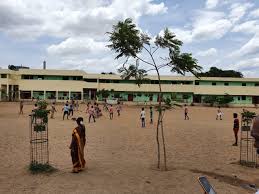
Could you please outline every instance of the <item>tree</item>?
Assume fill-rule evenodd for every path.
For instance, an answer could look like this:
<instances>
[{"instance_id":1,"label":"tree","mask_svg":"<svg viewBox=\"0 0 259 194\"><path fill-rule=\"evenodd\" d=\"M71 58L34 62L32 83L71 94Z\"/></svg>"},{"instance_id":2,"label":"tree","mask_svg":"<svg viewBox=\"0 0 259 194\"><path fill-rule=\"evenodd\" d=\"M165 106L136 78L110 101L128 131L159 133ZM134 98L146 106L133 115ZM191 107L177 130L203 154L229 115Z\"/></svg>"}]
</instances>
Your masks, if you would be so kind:
<instances>
[{"instance_id":1,"label":"tree","mask_svg":"<svg viewBox=\"0 0 259 194\"><path fill-rule=\"evenodd\" d=\"M97 95L98 98L102 97L103 98L107 98L109 95L109 90L102 89L102 90L97 91L96 95Z\"/></svg>"},{"instance_id":2,"label":"tree","mask_svg":"<svg viewBox=\"0 0 259 194\"><path fill-rule=\"evenodd\" d=\"M211 67L209 71L200 73L198 75L201 77L230 77L243 78L243 74L240 72L232 70L222 70L215 67Z\"/></svg>"},{"instance_id":3,"label":"tree","mask_svg":"<svg viewBox=\"0 0 259 194\"><path fill-rule=\"evenodd\" d=\"M203 100L204 103L207 103L211 105L209 106L214 106L216 104L220 106L228 106L228 104L234 100L233 97L228 94L224 94L226 95L219 97L214 95L208 96L206 96Z\"/></svg>"},{"instance_id":4,"label":"tree","mask_svg":"<svg viewBox=\"0 0 259 194\"><path fill-rule=\"evenodd\" d=\"M159 99L158 105L156 108L158 112L158 120L156 128L157 157L157 168L161 169L160 161L161 153L160 148L161 150L160 142L162 138L162 142L164 163L164 170L167 170L166 146L164 133L163 118L166 110L171 108L174 105L167 100L162 105L162 91L160 75L160 70L163 68L170 68L171 72L175 72L179 74L185 75L186 71L196 75L202 68L197 64L197 60L192 57L192 54L188 53L180 53L180 46L182 46L182 42L176 38L175 34L166 28L163 35L157 35L154 44L151 40L151 37L141 32L137 28L130 17L124 21L119 21L113 28L111 32L107 32L110 44L107 46L118 55L114 59L124 58L125 62L119 70L123 79L129 79L132 77L136 79L139 86L140 86L147 75L148 71L155 71L157 75L159 91L158 95ZM168 56L164 58L157 56L158 50L166 51ZM131 59L136 60L136 64L130 64L127 62ZM143 63L151 69L147 69L146 67L140 68ZM147 58L142 57L143 52L147 54Z\"/></svg>"}]
</instances>

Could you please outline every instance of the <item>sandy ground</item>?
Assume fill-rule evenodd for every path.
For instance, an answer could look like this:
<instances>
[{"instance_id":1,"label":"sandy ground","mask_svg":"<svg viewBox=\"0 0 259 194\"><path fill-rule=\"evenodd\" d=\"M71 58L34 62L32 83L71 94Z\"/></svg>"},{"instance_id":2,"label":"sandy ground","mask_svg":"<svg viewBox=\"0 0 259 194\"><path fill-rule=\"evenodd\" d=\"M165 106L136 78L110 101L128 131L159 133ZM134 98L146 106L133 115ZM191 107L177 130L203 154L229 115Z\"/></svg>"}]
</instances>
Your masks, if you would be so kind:
<instances>
[{"instance_id":1,"label":"sandy ground","mask_svg":"<svg viewBox=\"0 0 259 194\"><path fill-rule=\"evenodd\" d=\"M25 105L25 115L18 116L18 103L0 103L0 189L0 193L110 193L203 193L196 178L201 175L206 175L218 193L234 194L239 193L255 193L242 187L242 183L251 183L259 185L259 170L238 165L239 155L239 147L233 147L232 116L233 112L241 112L241 109L223 109L225 119L221 121L215 121L216 108L194 107L189 107L191 120L183 121L183 110L178 108L166 113L165 120L165 126L169 171L162 172L155 169L156 159L155 125L148 124L146 128L141 128L139 116L140 108L124 107L120 119L116 115L114 120L109 120L107 113L95 123L86 123L87 135L87 146L85 151L88 169L78 174L71 173L72 164L68 147L70 143L72 130L76 123L71 120L62 121L61 105L57 107L58 111L55 119L49 122L50 163L59 170L51 174L32 175L28 172L29 156L29 124L28 115L32 109L32 105ZM86 105L81 105L80 111L75 113L76 117L82 115L86 119L86 115L83 111Z\"/></svg>"}]
</instances>

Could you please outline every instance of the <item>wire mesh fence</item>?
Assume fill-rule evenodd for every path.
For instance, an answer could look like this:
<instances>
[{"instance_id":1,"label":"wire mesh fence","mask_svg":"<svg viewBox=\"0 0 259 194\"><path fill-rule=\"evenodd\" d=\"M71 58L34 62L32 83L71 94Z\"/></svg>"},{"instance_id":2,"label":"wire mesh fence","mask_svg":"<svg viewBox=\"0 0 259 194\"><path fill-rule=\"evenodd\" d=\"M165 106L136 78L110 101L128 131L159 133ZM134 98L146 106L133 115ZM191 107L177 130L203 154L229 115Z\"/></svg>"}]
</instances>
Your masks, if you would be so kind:
<instances>
[{"instance_id":1,"label":"wire mesh fence","mask_svg":"<svg viewBox=\"0 0 259 194\"><path fill-rule=\"evenodd\" d=\"M47 164L49 163L48 136L48 123L45 123L42 118L37 118L33 113L30 117L30 124L29 122L30 128L30 160L31 164Z\"/></svg>"}]
</instances>

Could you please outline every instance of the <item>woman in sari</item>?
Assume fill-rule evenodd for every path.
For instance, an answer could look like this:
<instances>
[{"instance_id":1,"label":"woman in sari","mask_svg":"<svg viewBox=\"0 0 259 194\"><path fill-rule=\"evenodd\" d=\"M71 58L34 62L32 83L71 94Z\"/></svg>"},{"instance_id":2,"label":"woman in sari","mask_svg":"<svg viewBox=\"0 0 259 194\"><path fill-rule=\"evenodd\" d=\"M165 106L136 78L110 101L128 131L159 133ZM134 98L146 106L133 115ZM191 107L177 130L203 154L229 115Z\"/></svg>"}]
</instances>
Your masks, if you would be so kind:
<instances>
[{"instance_id":1,"label":"woman in sari","mask_svg":"<svg viewBox=\"0 0 259 194\"><path fill-rule=\"evenodd\" d=\"M84 149L86 140L85 135L85 127L83 124L83 119L82 117L78 117L76 121L78 126L73 130L72 136L72 140L70 145L72 162L73 164L73 168L72 172L75 173L77 173L85 168Z\"/></svg>"}]
</instances>

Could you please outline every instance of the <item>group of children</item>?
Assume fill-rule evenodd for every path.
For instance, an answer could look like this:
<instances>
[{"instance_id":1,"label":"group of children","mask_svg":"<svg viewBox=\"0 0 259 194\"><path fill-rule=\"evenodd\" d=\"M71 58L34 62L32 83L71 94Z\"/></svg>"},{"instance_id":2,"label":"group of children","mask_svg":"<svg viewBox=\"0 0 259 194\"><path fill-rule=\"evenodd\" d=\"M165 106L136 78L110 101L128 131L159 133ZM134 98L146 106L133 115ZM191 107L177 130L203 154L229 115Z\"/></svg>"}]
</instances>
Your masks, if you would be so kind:
<instances>
[{"instance_id":1,"label":"group of children","mask_svg":"<svg viewBox=\"0 0 259 194\"><path fill-rule=\"evenodd\" d=\"M143 129L146 125L146 115L145 110L146 109L142 108L140 113L141 125ZM153 124L153 108L151 105L150 110L150 124Z\"/></svg>"},{"instance_id":2,"label":"group of children","mask_svg":"<svg viewBox=\"0 0 259 194\"><path fill-rule=\"evenodd\" d=\"M79 105L78 101L75 102L73 99L70 104L69 104L68 100L62 109L63 113L63 121L66 115L67 119L70 119L67 117L75 115L74 114L74 110L78 111ZM56 109L53 110L53 111L54 112ZM53 107L53 104L52 105ZM54 113L53 114L54 116Z\"/></svg>"},{"instance_id":3,"label":"group of children","mask_svg":"<svg viewBox=\"0 0 259 194\"><path fill-rule=\"evenodd\" d=\"M93 103L95 104L93 105L89 102L87 105L86 113L90 115L89 116L88 120L90 124L92 118L94 122L96 122L96 118L100 117L101 115L102 117L102 112L97 103ZM104 110L109 112L109 116L110 120L112 120L114 115L114 111L112 103L111 105L109 105L106 103L105 102L103 109ZM122 114L121 113L122 108L120 103L119 101L116 107L116 109L118 117Z\"/></svg>"}]
</instances>

